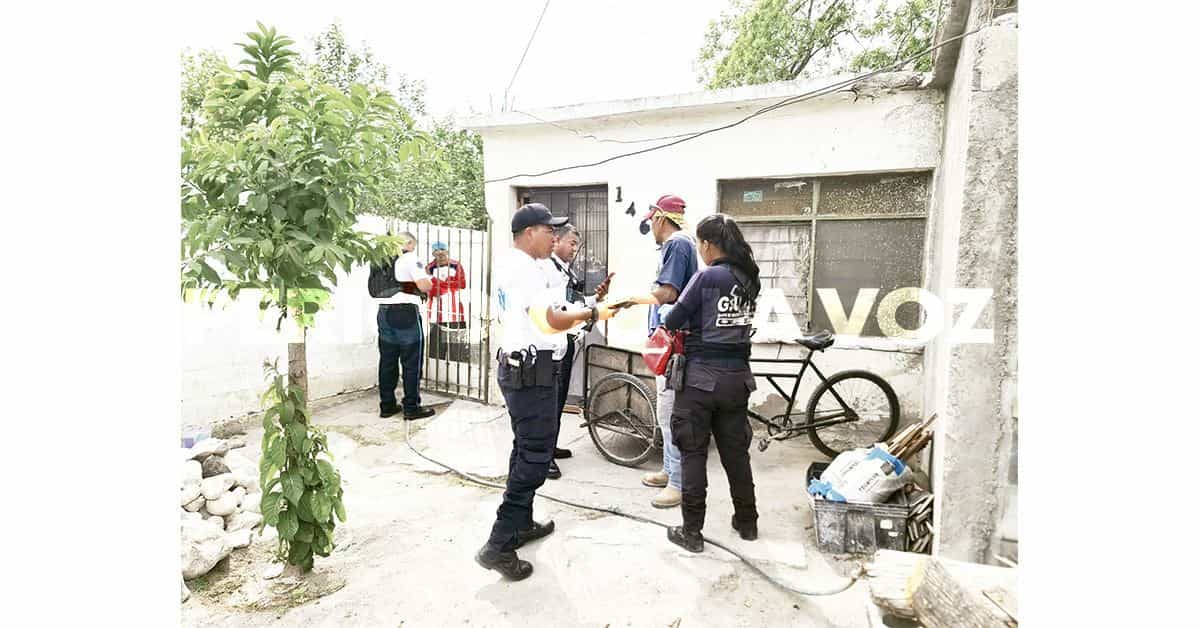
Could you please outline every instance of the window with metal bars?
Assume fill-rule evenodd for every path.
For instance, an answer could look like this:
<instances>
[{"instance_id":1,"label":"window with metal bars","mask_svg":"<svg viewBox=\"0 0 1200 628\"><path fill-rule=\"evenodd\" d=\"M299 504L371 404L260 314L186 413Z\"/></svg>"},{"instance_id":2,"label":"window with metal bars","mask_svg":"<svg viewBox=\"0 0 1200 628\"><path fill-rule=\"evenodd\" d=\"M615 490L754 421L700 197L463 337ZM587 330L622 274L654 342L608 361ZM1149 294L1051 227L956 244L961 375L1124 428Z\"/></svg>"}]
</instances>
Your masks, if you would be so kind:
<instances>
[{"instance_id":1,"label":"window with metal bars","mask_svg":"<svg viewBox=\"0 0 1200 628\"><path fill-rule=\"evenodd\" d=\"M584 279L586 292L592 293L608 274L608 215L607 186L599 186L550 188L521 188L517 190L519 204L534 202L543 204L556 216L567 216L569 220L580 232L581 240L577 255L571 266L576 276Z\"/></svg>"},{"instance_id":2,"label":"window with metal bars","mask_svg":"<svg viewBox=\"0 0 1200 628\"><path fill-rule=\"evenodd\" d=\"M759 263L763 288L781 288L801 329L833 329L825 305L816 290L835 289L845 315L851 312L860 288L879 289L861 335L882 336L875 314L879 300L897 288L922 287L922 259L932 177L930 171L842 176L728 180L720 182L720 211L736 218ZM905 329L917 329L923 320L919 304L905 302L896 313L897 322Z\"/></svg>"}]
</instances>

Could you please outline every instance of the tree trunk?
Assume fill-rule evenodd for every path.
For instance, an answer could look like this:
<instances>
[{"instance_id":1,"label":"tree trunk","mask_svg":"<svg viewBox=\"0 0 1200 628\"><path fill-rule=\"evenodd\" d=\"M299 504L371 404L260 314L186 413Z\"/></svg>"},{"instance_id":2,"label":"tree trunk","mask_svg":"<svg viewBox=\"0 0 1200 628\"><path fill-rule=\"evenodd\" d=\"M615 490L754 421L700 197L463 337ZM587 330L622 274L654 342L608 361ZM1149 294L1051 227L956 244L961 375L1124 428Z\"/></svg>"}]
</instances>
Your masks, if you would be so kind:
<instances>
[{"instance_id":1,"label":"tree trunk","mask_svg":"<svg viewBox=\"0 0 1200 628\"><path fill-rule=\"evenodd\" d=\"M309 400L306 352L306 331L299 342L289 342L288 347L288 385L300 387L303 392L303 396L306 408Z\"/></svg>"}]
</instances>

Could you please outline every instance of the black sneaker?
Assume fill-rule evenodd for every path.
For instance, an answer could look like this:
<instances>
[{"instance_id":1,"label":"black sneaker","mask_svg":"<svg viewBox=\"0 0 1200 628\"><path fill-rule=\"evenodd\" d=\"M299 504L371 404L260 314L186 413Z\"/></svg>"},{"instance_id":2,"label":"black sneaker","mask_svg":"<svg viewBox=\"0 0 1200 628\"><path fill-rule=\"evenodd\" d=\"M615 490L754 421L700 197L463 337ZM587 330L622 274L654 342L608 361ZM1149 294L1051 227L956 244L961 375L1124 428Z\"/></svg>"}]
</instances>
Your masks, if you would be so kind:
<instances>
[{"instance_id":1,"label":"black sneaker","mask_svg":"<svg viewBox=\"0 0 1200 628\"><path fill-rule=\"evenodd\" d=\"M570 449L557 448L556 446L554 453L554 459L563 459L572 457L572 453Z\"/></svg>"},{"instance_id":2,"label":"black sneaker","mask_svg":"<svg viewBox=\"0 0 1200 628\"><path fill-rule=\"evenodd\" d=\"M475 559L478 564L486 569L498 571L507 579L515 581L523 580L532 574L533 570L532 564L518 558L515 551L501 552L486 545L476 554Z\"/></svg>"},{"instance_id":3,"label":"black sneaker","mask_svg":"<svg viewBox=\"0 0 1200 628\"><path fill-rule=\"evenodd\" d=\"M758 535L756 522L745 524L739 524L735 515L731 519L731 525L739 534L743 540L752 541L756 540Z\"/></svg>"},{"instance_id":4,"label":"black sneaker","mask_svg":"<svg viewBox=\"0 0 1200 628\"><path fill-rule=\"evenodd\" d=\"M693 553L699 553L703 551L704 547L704 542L702 534L698 532L688 532L681 526L668 527L667 535L668 539L673 543Z\"/></svg>"},{"instance_id":5,"label":"black sneaker","mask_svg":"<svg viewBox=\"0 0 1200 628\"><path fill-rule=\"evenodd\" d=\"M541 524L534 521L529 528L523 530L519 530L517 534L517 549L528 543L537 539L547 536L553 532L555 528L554 522L550 521L545 524Z\"/></svg>"},{"instance_id":6,"label":"black sneaker","mask_svg":"<svg viewBox=\"0 0 1200 628\"><path fill-rule=\"evenodd\" d=\"M559 479L562 475L561 471L556 463L552 460L549 465L549 469L547 475L547 479Z\"/></svg>"},{"instance_id":7,"label":"black sneaker","mask_svg":"<svg viewBox=\"0 0 1200 628\"><path fill-rule=\"evenodd\" d=\"M403 416L405 420L414 420L426 418L434 415L436 411L432 408L422 406L411 412L405 411Z\"/></svg>"},{"instance_id":8,"label":"black sneaker","mask_svg":"<svg viewBox=\"0 0 1200 628\"><path fill-rule=\"evenodd\" d=\"M398 407L392 406L390 407L381 407L380 414L379 416L382 418L388 418L397 414L401 411Z\"/></svg>"}]
</instances>

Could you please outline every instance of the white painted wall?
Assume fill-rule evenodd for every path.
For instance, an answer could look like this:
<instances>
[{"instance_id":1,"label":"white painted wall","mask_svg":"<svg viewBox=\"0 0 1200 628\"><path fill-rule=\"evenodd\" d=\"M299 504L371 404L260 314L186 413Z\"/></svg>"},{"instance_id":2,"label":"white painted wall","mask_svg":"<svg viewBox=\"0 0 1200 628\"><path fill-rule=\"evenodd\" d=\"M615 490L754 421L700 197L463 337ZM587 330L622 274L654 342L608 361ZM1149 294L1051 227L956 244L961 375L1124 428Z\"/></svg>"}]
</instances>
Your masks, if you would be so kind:
<instances>
[{"instance_id":1,"label":"white painted wall","mask_svg":"<svg viewBox=\"0 0 1200 628\"><path fill-rule=\"evenodd\" d=\"M286 320L281 332L275 332L278 310L271 310L260 318L256 291L244 291L236 302L221 301L211 309L201 303L184 303L181 307L183 347L182 356L182 426L187 427L211 425L225 418L240 416L260 409L259 396L265 388L263 361L278 359L280 367L286 372L287 342L296 329ZM315 399L376 386L378 361L376 314L378 308L367 292L368 268L356 268L348 276L340 272L338 286L331 296L331 307L319 313L307 339L307 354L310 395ZM468 282L484 281L484 242L477 241L474 252L454 251L464 264L471 260ZM383 233L386 227L383 219L371 216L362 216L357 228L372 233ZM429 243L421 240L418 250L425 250Z\"/></svg>"},{"instance_id":2,"label":"white painted wall","mask_svg":"<svg viewBox=\"0 0 1200 628\"><path fill-rule=\"evenodd\" d=\"M487 184L485 193L488 210L495 223L496 251L512 245L506 228L517 205L515 187L603 184L609 185L609 270L615 273L612 295L646 293L655 275L657 255L651 236L641 236L636 228L649 203L665 193L678 194L687 201L691 224L718 209L718 179L832 175L865 172L936 168L939 162L942 133L943 97L941 91L917 90L857 98L851 94L836 94L782 108L741 125L665 149L599 166ZM581 135L627 140L676 135L728 124L766 105L835 81L830 79L809 85L784 83L629 102L597 103L533 113L556 124L543 124L511 113L466 122L484 137L485 179L491 179L596 161L660 142L626 144L598 141ZM867 368L888 377L901 395L905 418L915 417L921 406L920 360L904 360L905 369L895 368L896 354L865 351L831 351L817 361L827 373L848 368ZM646 306L642 306L609 322L609 343L631 349L641 348L646 336ZM638 216L630 217L624 213L630 202L635 202ZM615 202L617 185L622 188L622 203ZM776 344L760 349L775 354Z\"/></svg>"},{"instance_id":3,"label":"white painted wall","mask_svg":"<svg viewBox=\"0 0 1200 628\"><path fill-rule=\"evenodd\" d=\"M260 321L257 293L246 291L234 302L219 302L210 310L206 304L186 303L181 306L183 337L182 366L182 422L185 427L211 425L220 420L260 410L259 396L265 388L263 361L277 359L281 369L286 372L288 338L295 329L286 323L282 332L274 331L279 311L270 309ZM331 297L332 309L319 313L307 340L310 396L317 398L367 388L376 384L378 357L376 346L375 306L367 292L367 269L359 268L348 276L339 276L339 287Z\"/></svg>"}]
</instances>

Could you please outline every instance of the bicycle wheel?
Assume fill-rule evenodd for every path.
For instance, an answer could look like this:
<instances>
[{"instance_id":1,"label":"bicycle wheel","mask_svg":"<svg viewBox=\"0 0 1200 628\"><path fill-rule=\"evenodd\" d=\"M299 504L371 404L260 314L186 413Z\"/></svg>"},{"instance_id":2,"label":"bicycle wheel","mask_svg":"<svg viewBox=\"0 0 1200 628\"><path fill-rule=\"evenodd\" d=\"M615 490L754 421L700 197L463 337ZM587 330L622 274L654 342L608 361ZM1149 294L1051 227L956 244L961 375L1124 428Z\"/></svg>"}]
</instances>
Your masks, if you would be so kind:
<instances>
[{"instance_id":1,"label":"bicycle wheel","mask_svg":"<svg viewBox=\"0 0 1200 628\"><path fill-rule=\"evenodd\" d=\"M657 426L656 421L656 394L636 376L625 373L612 373L600 379L590 390L585 409L589 433L596 447L607 460L620 465L635 467L646 461L651 455L655 447Z\"/></svg>"},{"instance_id":2,"label":"bicycle wheel","mask_svg":"<svg viewBox=\"0 0 1200 628\"><path fill-rule=\"evenodd\" d=\"M868 447L886 440L895 433L899 419L899 403L893 388L878 375L863 370L853 370L836 373L818 386L809 401L807 413L809 426L819 421L835 418L851 418L851 421L808 430L809 437L816 448L832 459L845 450Z\"/></svg>"}]
</instances>

